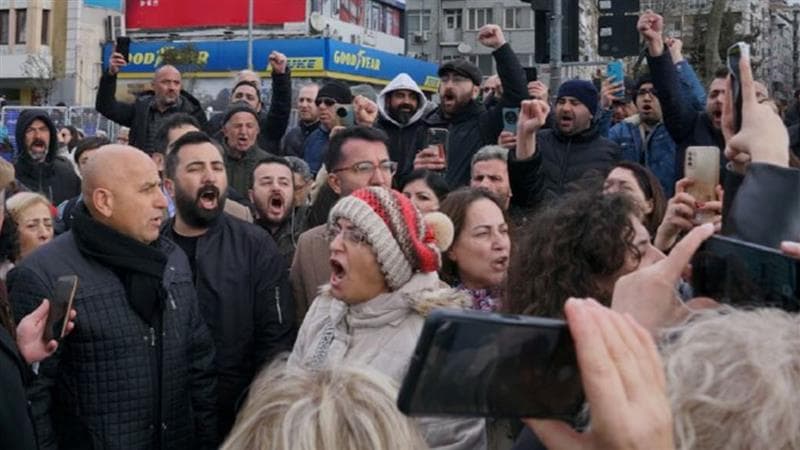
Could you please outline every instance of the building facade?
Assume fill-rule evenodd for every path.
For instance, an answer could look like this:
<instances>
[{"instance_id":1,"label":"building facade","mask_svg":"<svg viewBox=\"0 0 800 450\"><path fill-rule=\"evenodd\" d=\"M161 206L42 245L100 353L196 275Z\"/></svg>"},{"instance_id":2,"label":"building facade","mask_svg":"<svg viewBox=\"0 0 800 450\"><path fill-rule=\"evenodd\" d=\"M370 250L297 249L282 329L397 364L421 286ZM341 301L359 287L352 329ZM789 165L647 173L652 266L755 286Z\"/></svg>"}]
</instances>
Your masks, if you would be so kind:
<instances>
[{"instance_id":1,"label":"building facade","mask_svg":"<svg viewBox=\"0 0 800 450\"><path fill-rule=\"evenodd\" d=\"M51 42L53 38L53 0L0 0L0 94L8 104L29 104L42 102L42 97L48 95L46 91L54 79Z\"/></svg>"}]
</instances>

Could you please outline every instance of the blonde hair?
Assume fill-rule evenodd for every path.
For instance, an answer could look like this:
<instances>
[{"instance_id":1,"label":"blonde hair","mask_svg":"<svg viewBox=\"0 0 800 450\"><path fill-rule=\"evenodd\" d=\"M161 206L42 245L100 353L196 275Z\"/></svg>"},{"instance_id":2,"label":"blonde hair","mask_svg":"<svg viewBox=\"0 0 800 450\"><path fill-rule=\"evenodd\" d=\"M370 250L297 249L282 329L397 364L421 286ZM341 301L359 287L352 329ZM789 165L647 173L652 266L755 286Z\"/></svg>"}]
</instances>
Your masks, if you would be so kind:
<instances>
[{"instance_id":1,"label":"blonde hair","mask_svg":"<svg viewBox=\"0 0 800 450\"><path fill-rule=\"evenodd\" d=\"M30 192L19 192L6 200L6 207L10 215L15 222L19 223L21 217L27 209L37 204L42 204L49 209L50 207L50 202L41 194Z\"/></svg>"},{"instance_id":2,"label":"blonde hair","mask_svg":"<svg viewBox=\"0 0 800 450\"><path fill-rule=\"evenodd\" d=\"M358 450L421 449L428 448L413 422L399 412L395 404L397 388L387 376L367 368L343 366L331 367L316 371L289 368L280 363L271 365L252 383L247 401L237 418L236 424L222 447L226 450L241 449L297 450L338 449Z\"/></svg>"},{"instance_id":3,"label":"blonde hair","mask_svg":"<svg viewBox=\"0 0 800 450\"><path fill-rule=\"evenodd\" d=\"M719 311L710 311L699 314L685 326L672 331L662 350L669 389L669 395L674 416L676 444L679 450L698 449L796 449L800 447L800 357L800 317L774 308L748 311L724 308Z\"/></svg>"}]
</instances>

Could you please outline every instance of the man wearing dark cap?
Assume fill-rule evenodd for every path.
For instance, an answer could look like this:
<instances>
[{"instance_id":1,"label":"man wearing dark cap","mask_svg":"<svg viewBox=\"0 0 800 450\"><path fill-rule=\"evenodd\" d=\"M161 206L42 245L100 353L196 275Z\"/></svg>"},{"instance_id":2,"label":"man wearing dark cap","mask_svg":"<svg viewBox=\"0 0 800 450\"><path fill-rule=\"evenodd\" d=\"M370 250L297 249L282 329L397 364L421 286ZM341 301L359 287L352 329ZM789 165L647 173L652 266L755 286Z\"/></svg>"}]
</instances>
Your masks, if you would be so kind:
<instances>
[{"instance_id":1,"label":"man wearing dark cap","mask_svg":"<svg viewBox=\"0 0 800 450\"><path fill-rule=\"evenodd\" d=\"M223 120L223 128L225 155L225 165L230 186L238 193L246 193L252 184L252 176L253 170L258 161L271 155L257 146L256 140L260 131L257 112L245 103L236 103L226 113Z\"/></svg>"},{"instance_id":2,"label":"man wearing dark cap","mask_svg":"<svg viewBox=\"0 0 800 450\"><path fill-rule=\"evenodd\" d=\"M592 82L581 80L570 80L563 83L558 90L555 112L555 127L550 129L536 129L530 140L535 143L535 155L524 164L531 164L531 170L538 170L540 183L536 193L522 192L515 188L512 176L512 188L515 197L525 196L524 206L535 207L546 201L564 194L568 185L591 175L599 175L610 169L621 157L620 149L617 144L601 136L593 119L598 112L599 95Z\"/></svg>"},{"instance_id":3,"label":"man wearing dark cap","mask_svg":"<svg viewBox=\"0 0 800 450\"><path fill-rule=\"evenodd\" d=\"M482 75L479 69L467 60L459 59L446 62L437 70L441 81L438 92L441 100L440 106L425 118L426 127L445 128L449 130L446 157L442 158L436 147L425 147L425 135L421 132L418 148L422 149L417 155L414 162L415 169L444 170L447 181L452 187L465 186L470 182L471 157L483 146L497 143L498 137L503 129L502 111L504 107L519 108L520 104L528 95L524 71L499 26L491 24L481 28L478 36L481 44L492 49L503 90L502 98L496 104L487 109L477 98L480 90Z\"/></svg>"},{"instance_id":4,"label":"man wearing dark cap","mask_svg":"<svg viewBox=\"0 0 800 450\"><path fill-rule=\"evenodd\" d=\"M286 56L280 52L272 51L268 59L271 70L272 89L269 108L262 103L261 97L260 80L239 77L231 92L230 105L241 102L246 103L257 112L260 130L257 140L258 147L272 153L277 152L283 135L286 131L291 113L291 75ZM224 115L216 115L210 119L205 129L206 133L218 140L222 140L222 131Z\"/></svg>"},{"instance_id":5,"label":"man wearing dark cap","mask_svg":"<svg viewBox=\"0 0 800 450\"><path fill-rule=\"evenodd\" d=\"M319 89L315 101L318 111L320 126L306 138L303 151L303 159L308 163L313 176L320 170L329 139L330 131L339 124L336 113L339 106L353 104L353 97L348 86L342 82L333 80L328 82Z\"/></svg>"}]
</instances>

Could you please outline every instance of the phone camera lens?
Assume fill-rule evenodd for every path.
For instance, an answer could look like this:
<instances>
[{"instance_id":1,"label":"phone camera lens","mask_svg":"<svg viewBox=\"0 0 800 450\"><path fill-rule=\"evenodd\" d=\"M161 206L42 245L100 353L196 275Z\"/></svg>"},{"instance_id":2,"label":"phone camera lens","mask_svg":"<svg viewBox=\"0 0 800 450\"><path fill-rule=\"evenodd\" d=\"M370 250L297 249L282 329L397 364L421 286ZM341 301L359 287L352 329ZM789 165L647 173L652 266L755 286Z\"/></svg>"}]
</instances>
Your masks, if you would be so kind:
<instances>
[{"instance_id":1,"label":"phone camera lens","mask_svg":"<svg viewBox=\"0 0 800 450\"><path fill-rule=\"evenodd\" d=\"M337 108L336 112L339 117L343 117L343 118L347 116L347 109L343 107L338 107L340 108Z\"/></svg>"}]
</instances>

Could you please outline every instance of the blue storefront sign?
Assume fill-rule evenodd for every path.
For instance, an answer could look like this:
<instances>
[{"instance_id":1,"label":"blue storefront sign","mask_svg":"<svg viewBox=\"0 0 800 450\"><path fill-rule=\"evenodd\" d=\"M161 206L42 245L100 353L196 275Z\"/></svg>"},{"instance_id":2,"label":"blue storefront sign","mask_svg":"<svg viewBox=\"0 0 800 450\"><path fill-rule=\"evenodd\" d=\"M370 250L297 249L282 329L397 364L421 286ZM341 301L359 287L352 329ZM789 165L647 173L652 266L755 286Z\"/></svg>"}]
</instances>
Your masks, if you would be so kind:
<instances>
[{"instance_id":1,"label":"blue storefront sign","mask_svg":"<svg viewBox=\"0 0 800 450\"><path fill-rule=\"evenodd\" d=\"M352 81L385 84L401 72L408 73L424 90L435 91L438 86L437 68L434 64L361 46L345 43L327 38L317 39L255 40L253 44L254 70L264 72L268 70L268 55L275 50L285 54L294 75L300 77L325 77L338 78ZM128 66L121 72L121 77L138 77L143 73L152 74L155 68L163 63L162 55L167 49L190 46L196 53L196 59L190 68L200 77L228 77L231 72L245 69L247 58L247 41L209 41L175 42L157 41L135 42L131 43ZM105 67L112 51L112 44L106 44L102 54Z\"/></svg>"}]
</instances>

